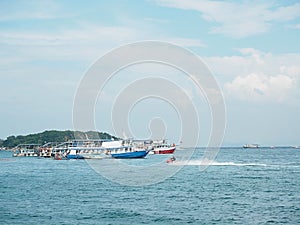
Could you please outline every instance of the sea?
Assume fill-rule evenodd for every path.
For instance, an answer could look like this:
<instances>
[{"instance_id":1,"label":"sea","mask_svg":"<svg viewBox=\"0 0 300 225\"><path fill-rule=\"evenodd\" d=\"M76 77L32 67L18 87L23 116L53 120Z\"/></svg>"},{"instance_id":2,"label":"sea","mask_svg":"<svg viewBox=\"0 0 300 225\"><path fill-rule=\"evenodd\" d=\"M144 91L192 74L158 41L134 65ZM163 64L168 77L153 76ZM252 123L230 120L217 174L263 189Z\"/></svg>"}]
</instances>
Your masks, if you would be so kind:
<instances>
[{"instance_id":1,"label":"sea","mask_svg":"<svg viewBox=\"0 0 300 225\"><path fill-rule=\"evenodd\" d=\"M121 184L101 175L93 168L87 160L57 160L34 157L12 157L12 151L0 151L0 224L146 224L300 224L300 149L275 147L271 148L245 149L241 148L221 148L216 158L204 171L199 168L203 148L196 149L190 160L182 164L178 161L169 167L183 165L178 172L157 183L134 186ZM154 160L166 160L149 154L145 159L136 159L140 165ZM145 169L144 174L151 172ZM137 165L134 169L141 169Z\"/></svg>"}]
</instances>

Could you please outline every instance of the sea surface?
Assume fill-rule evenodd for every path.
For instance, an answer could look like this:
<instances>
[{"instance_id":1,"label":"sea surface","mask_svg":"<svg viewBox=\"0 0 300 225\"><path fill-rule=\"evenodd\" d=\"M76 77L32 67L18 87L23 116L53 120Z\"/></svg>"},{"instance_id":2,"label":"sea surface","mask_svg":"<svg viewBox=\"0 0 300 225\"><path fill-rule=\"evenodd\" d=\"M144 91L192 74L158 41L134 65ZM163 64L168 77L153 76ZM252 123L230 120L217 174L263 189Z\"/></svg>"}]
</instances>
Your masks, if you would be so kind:
<instances>
[{"instance_id":1,"label":"sea surface","mask_svg":"<svg viewBox=\"0 0 300 225\"><path fill-rule=\"evenodd\" d=\"M199 171L199 165L203 149L197 149L191 160L179 172L159 183L142 186L127 186L112 182L95 172L85 160L57 160L40 158L12 157L12 153L7 151L0 151L0 224L300 224L300 149L286 148L265 148L253 149L231 148L222 148L211 166L204 171ZM137 162L141 163L151 162L155 156L148 155L146 159Z\"/></svg>"}]
</instances>

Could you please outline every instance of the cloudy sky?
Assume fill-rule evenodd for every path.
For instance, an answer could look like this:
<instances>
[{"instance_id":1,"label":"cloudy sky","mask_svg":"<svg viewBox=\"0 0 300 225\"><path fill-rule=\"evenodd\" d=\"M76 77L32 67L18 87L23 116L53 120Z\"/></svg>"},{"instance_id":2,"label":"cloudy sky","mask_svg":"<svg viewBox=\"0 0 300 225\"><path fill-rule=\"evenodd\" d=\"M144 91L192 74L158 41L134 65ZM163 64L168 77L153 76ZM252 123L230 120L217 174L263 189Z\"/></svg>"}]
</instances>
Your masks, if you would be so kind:
<instances>
[{"instance_id":1,"label":"cloudy sky","mask_svg":"<svg viewBox=\"0 0 300 225\"><path fill-rule=\"evenodd\" d=\"M3 139L10 135L26 134L52 129L73 129L72 118L73 102L75 94L81 80L92 64L104 54L119 46L138 41L149 40L167 41L186 48L199 56L215 76L225 98L227 124L223 145L239 145L247 143L258 143L262 145L300 145L300 3L296 1L206 1L196 0L94 1L11 1L1 0L0 5L0 136ZM138 132L142 138L150 120L155 124L156 119L164 116L162 111L167 112L167 116L163 121L166 131L163 135L174 141L180 139L177 126L178 116L168 105L157 99L152 101L144 102L146 108L159 108L164 110L147 110L148 114L143 111L142 104L134 109L129 120L132 124L132 130ZM146 76L150 69L154 75L159 72L146 67L144 68L128 68L121 77L114 79L107 87L95 111L97 115L97 130L113 133L110 117L111 103L108 99L126 85L126 74L135 73L135 80L139 75ZM200 113L200 123L205 131L211 118L204 108L210 108L200 100L194 102ZM188 92L192 89L179 74L173 77L171 69L162 68L158 71L164 74L166 79L177 81ZM209 131L201 133L201 137L209 137ZM208 142L201 138L199 145L204 145ZM153 127L159 132L160 123Z\"/></svg>"}]
</instances>

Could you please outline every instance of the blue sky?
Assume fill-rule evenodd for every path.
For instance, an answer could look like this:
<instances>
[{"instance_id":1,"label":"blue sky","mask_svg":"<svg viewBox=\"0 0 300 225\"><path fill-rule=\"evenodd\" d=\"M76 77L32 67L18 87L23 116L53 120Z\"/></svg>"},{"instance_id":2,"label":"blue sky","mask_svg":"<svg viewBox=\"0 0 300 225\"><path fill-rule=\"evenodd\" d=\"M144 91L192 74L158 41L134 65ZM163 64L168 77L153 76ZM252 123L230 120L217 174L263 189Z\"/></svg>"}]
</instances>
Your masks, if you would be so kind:
<instances>
[{"instance_id":1,"label":"blue sky","mask_svg":"<svg viewBox=\"0 0 300 225\"><path fill-rule=\"evenodd\" d=\"M227 127L223 145L237 145L254 142L264 145L300 145L300 47L299 43L300 33L300 3L296 1L229 1L161 0L129 1L0 1L0 125L0 139L12 135L26 134L52 129L73 129L72 120L73 99L80 81L93 62L113 48L136 41L149 40L167 41L189 49L199 56L210 67L224 94L227 113ZM112 132L110 117L111 103L109 99L127 82L120 78L115 80L107 88L105 99L100 99L97 108L97 128L102 131ZM130 118L134 130L144 138L145 121L163 115L154 111L147 115L138 107L132 111L134 119ZM207 107L201 99L196 104L200 113L204 131L209 130L209 115ZM164 123L173 131L167 131L166 137L177 142L179 134L169 118L177 118L172 109ZM202 132L199 144L205 145L210 132ZM158 101L151 103L147 101L148 106L162 103ZM143 68L135 70L142 73Z\"/></svg>"}]
</instances>

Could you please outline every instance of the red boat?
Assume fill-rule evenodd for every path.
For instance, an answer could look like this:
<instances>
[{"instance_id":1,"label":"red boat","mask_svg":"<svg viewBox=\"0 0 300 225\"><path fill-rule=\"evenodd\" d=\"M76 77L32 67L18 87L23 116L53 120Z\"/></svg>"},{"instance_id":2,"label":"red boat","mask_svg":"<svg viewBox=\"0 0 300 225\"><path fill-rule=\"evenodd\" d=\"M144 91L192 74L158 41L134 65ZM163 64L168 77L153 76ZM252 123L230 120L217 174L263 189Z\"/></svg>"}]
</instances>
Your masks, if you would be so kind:
<instances>
[{"instance_id":1,"label":"red boat","mask_svg":"<svg viewBox=\"0 0 300 225\"><path fill-rule=\"evenodd\" d=\"M176 149L176 145L174 144L167 144L165 140L161 141L163 142L153 144L153 151L152 149L153 154L173 154Z\"/></svg>"}]
</instances>

